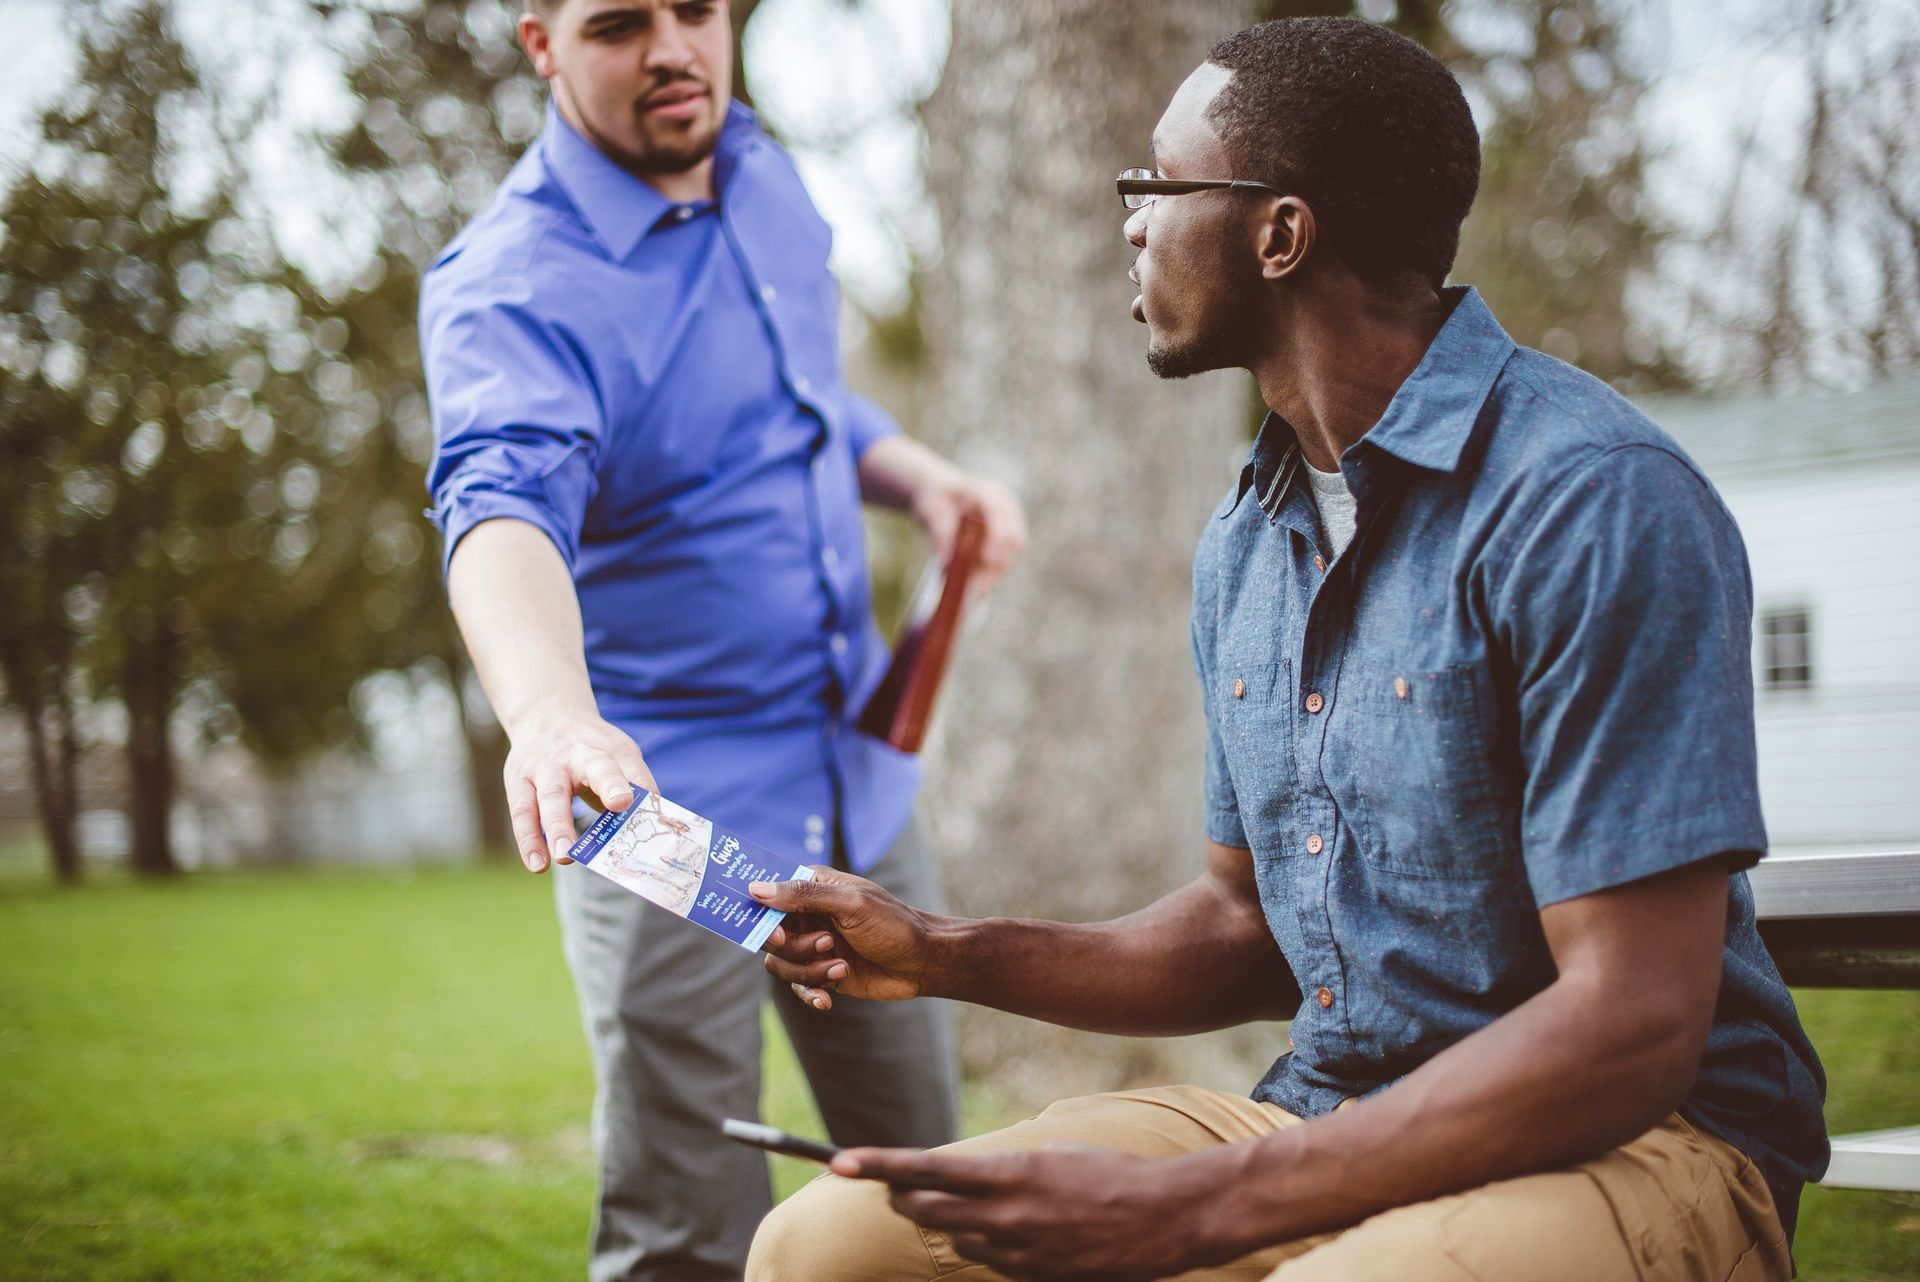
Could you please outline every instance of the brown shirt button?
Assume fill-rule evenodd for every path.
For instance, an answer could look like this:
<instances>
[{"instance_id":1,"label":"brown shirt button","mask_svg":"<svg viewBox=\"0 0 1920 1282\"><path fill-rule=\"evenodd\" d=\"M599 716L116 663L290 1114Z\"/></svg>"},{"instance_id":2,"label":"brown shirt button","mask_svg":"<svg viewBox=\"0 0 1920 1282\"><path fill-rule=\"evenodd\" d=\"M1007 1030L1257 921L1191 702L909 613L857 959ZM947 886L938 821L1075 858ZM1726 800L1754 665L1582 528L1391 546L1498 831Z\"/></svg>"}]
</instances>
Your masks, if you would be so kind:
<instances>
[{"instance_id":1,"label":"brown shirt button","mask_svg":"<svg viewBox=\"0 0 1920 1282\"><path fill-rule=\"evenodd\" d=\"M1322 1008L1326 1008L1330 1007L1333 1001L1333 995L1330 989L1323 987L1318 990L1316 997L1317 1002Z\"/></svg>"},{"instance_id":2,"label":"brown shirt button","mask_svg":"<svg viewBox=\"0 0 1920 1282\"><path fill-rule=\"evenodd\" d=\"M1404 700L1408 698L1409 692L1408 684L1404 677L1396 676L1393 684L1394 692L1399 699Z\"/></svg>"},{"instance_id":3,"label":"brown shirt button","mask_svg":"<svg viewBox=\"0 0 1920 1282\"><path fill-rule=\"evenodd\" d=\"M1321 555L1317 554L1314 557L1314 563L1318 571L1325 573L1326 569L1326 563Z\"/></svg>"},{"instance_id":4,"label":"brown shirt button","mask_svg":"<svg viewBox=\"0 0 1920 1282\"><path fill-rule=\"evenodd\" d=\"M1311 714L1317 714L1323 710L1325 702L1321 694L1317 691L1308 694L1305 701L1305 708Z\"/></svg>"},{"instance_id":5,"label":"brown shirt button","mask_svg":"<svg viewBox=\"0 0 1920 1282\"><path fill-rule=\"evenodd\" d=\"M1321 853L1324 847L1323 838L1318 834L1311 834L1306 841L1306 850L1313 855L1317 855Z\"/></svg>"},{"instance_id":6,"label":"brown shirt button","mask_svg":"<svg viewBox=\"0 0 1920 1282\"><path fill-rule=\"evenodd\" d=\"M1245 689L1244 680L1236 678L1233 683L1232 690L1235 698L1239 699L1244 697Z\"/></svg>"}]
</instances>

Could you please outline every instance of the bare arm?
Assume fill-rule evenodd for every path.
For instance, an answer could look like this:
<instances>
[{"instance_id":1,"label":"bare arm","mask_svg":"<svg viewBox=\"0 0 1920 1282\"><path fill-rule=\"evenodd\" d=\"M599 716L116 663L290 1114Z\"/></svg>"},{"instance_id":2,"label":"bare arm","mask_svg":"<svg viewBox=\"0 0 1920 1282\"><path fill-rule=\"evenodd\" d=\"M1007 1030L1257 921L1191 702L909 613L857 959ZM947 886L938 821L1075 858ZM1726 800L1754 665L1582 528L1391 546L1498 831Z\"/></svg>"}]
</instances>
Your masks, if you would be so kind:
<instances>
[{"instance_id":1,"label":"bare arm","mask_svg":"<svg viewBox=\"0 0 1920 1282\"><path fill-rule=\"evenodd\" d=\"M928 447L904 435L893 434L872 443L858 458L858 473L862 498L869 503L910 513L925 530L942 562L949 556L962 512L970 508L979 511L987 523L987 536L982 553L978 592L987 591L1011 566L1027 544L1027 532L1023 510L1011 491L997 482L967 472Z\"/></svg>"},{"instance_id":2,"label":"bare arm","mask_svg":"<svg viewBox=\"0 0 1920 1282\"><path fill-rule=\"evenodd\" d=\"M599 716L586 669L581 616L571 574L548 536L534 525L510 518L483 521L461 538L449 566L448 585L453 611L483 687L512 744L503 778L519 853L530 871L544 871L552 857L561 859L576 837L570 805L575 794L593 794L607 809L624 810L632 801L629 779L651 790L657 787L636 743Z\"/></svg>"},{"instance_id":3,"label":"bare arm","mask_svg":"<svg viewBox=\"0 0 1920 1282\"><path fill-rule=\"evenodd\" d=\"M1548 989L1435 1057L1385 1093L1262 1139L1153 1163L1065 1150L980 1156L864 1149L836 1158L835 1171L894 1183L894 1207L924 1226L950 1231L965 1254L1018 1277L1152 1278L1238 1257L1262 1246L1352 1224L1376 1212L1507 1177L1556 1169L1595 1157L1654 1127L1683 1101L1697 1073L1718 993L1727 904L1727 871L1712 860L1548 907L1540 915L1560 974Z\"/></svg>"},{"instance_id":4,"label":"bare arm","mask_svg":"<svg viewBox=\"0 0 1920 1282\"><path fill-rule=\"evenodd\" d=\"M802 997L823 1010L832 1004L828 989L868 997L948 996L1079 1029L1130 1035L1172 1035L1291 1015L1300 994L1263 918L1248 850L1208 842L1206 871L1198 878L1136 913L1110 922L1079 925L1026 919L959 919L919 913L862 879L825 872L817 883L784 883L759 895L763 901L797 910L770 945L767 969L800 988Z\"/></svg>"}]
</instances>

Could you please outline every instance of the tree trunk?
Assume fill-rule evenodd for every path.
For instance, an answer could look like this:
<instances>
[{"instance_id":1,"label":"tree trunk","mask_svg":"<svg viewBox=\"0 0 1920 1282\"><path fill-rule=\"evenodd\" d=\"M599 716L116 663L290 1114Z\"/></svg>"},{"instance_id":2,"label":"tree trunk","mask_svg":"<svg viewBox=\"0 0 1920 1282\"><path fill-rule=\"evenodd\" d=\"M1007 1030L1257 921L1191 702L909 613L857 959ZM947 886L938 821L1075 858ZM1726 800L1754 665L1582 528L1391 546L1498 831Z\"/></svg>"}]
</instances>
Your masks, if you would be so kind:
<instances>
[{"instance_id":1,"label":"tree trunk","mask_svg":"<svg viewBox=\"0 0 1920 1282\"><path fill-rule=\"evenodd\" d=\"M51 709L38 689L22 687L21 703L26 725L31 773L34 785L37 810L56 881L71 885L80 882L82 871L76 828L77 813L77 741L70 699L62 681L54 683Z\"/></svg>"},{"instance_id":2,"label":"tree trunk","mask_svg":"<svg viewBox=\"0 0 1920 1282\"><path fill-rule=\"evenodd\" d=\"M927 112L932 186L942 221L942 256L928 277L925 320L930 346L925 434L965 465L1010 482L1024 499L1033 537L1023 566L999 588L959 649L931 748L926 812L954 899L964 911L1094 919L1129 911L1193 876L1201 868L1203 722L1188 640L1192 550L1212 507L1237 479L1248 428L1245 374L1221 373L1179 383L1158 382L1144 366L1145 329L1129 317L1131 251L1112 179L1122 167L1151 164L1150 134L1171 93L1215 41L1251 20L1251 4L1219 0L1173 5L1087 1L972 0L954 7L950 60ZM968 1013L967 1062L1020 1102L1068 1090L1103 1089L1182 1071L1192 1059L1168 1043L1091 1038L989 1013ZM1269 1027L1255 1056L1263 1064L1286 1045Z\"/></svg>"},{"instance_id":3,"label":"tree trunk","mask_svg":"<svg viewBox=\"0 0 1920 1282\"><path fill-rule=\"evenodd\" d=\"M174 766L170 736L170 718L178 676L176 663L179 640L170 628L162 626L132 644L123 673L122 694L128 716L128 816L132 833L131 868L144 876L168 876L178 871L170 839L170 819L174 785Z\"/></svg>"}]
</instances>

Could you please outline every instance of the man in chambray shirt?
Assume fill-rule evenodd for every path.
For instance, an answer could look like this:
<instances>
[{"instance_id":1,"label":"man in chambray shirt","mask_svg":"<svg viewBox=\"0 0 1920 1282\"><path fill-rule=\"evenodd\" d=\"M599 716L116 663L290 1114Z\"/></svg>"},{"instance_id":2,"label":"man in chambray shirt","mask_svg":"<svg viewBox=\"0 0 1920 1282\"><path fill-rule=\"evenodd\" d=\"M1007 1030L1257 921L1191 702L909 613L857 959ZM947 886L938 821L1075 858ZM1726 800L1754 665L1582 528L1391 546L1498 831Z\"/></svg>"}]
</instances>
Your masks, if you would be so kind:
<instances>
[{"instance_id":1,"label":"man in chambray shirt","mask_svg":"<svg viewBox=\"0 0 1920 1282\"><path fill-rule=\"evenodd\" d=\"M1748 571L1737 528L1709 484L1666 434L1600 381L1510 340L1476 292L1445 281L1478 179L1479 143L1463 93L1441 63L1407 39L1358 19L1269 22L1223 39L1174 95L1152 139L1155 165L1120 176L1150 367L1165 377L1247 367L1271 409L1244 468L1199 538L1191 626L1208 730L1203 875L1132 915L1101 924L935 918L850 875L756 888L758 899L791 912L771 942L768 967L812 996L953 997L1103 1033L1172 1034L1285 1017L1292 1041L1249 1093L1178 1084L1064 1101L1023 1123L931 1153L861 1149L774 1212L753 1244L749 1282L802 1278L1248 1282L1676 1282L1703 1278L1787 1282L1799 1191L1826 1166L1821 1067L1757 930L1746 870L1766 849L1756 785ZM1166 425L1117 425L1115 448L1153 449Z\"/></svg>"},{"instance_id":2,"label":"man in chambray shirt","mask_svg":"<svg viewBox=\"0 0 1920 1282\"><path fill-rule=\"evenodd\" d=\"M830 237L788 158L729 97L731 45L727 7L712 0L538 0L520 20L520 39L553 92L545 130L486 209L439 256L424 281L420 329L437 439L429 484L446 545L450 598L477 669L512 744L504 780L520 854L533 872L567 860L576 794L624 810L637 783L783 855L866 872L914 903L938 900L928 853L911 821L918 766L853 727L888 658L873 626L860 514L862 498L912 512L943 553L966 507L987 517L986 579L1004 570L1025 539L1019 506L1004 488L968 474L902 436L879 409L845 387L837 347L839 294L827 268ZM763 975L753 957L576 866L556 878L566 951L580 994L598 1085L593 1124L601 1187L592 1238L591 1277L687 1282L738 1277L749 1236L771 1201L763 1155L721 1139L718 1121L757 1112ZM871 1005L796 1023L797 1001L781 988L779 1005L832 1137L843 1143L939 1144L955 1133L951 1035L945 1011Z\"/></svg>"}]
</instances>

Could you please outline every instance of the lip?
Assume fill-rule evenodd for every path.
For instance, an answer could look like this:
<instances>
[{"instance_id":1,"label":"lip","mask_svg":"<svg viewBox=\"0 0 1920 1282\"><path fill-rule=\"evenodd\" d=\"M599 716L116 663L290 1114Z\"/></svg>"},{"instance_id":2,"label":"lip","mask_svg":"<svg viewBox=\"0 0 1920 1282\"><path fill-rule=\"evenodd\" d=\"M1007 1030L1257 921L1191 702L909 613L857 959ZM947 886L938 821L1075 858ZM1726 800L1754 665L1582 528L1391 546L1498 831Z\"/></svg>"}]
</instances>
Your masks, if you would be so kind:
<instances>
[{"instance_id":1,"label":"lip","mask_svg":"<svg viewBox=\"0 0 1920 1282\"><path fill-rule=\"evenodd\" d=\"M689 118L697 115L709 95L705 87L688 84L676 84L643 98L639 104L641 112L646 115L678 119Z\"/></svg>"}]
</instances>

